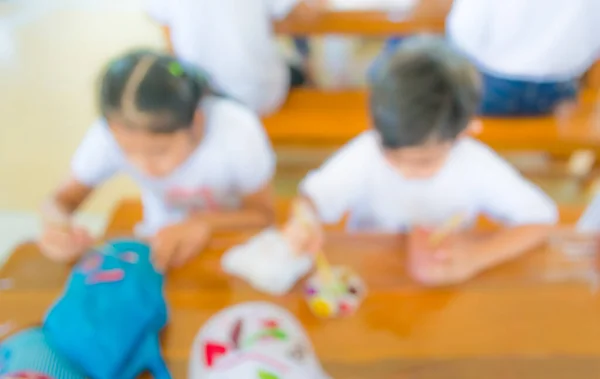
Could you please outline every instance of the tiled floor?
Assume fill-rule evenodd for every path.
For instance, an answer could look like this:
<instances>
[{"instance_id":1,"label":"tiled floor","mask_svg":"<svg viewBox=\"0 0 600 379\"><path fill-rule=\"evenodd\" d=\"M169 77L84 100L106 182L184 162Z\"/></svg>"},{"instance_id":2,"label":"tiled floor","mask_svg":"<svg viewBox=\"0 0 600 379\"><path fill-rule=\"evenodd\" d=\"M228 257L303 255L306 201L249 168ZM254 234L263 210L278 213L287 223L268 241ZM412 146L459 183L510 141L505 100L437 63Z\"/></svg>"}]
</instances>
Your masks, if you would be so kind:
<instances>
[{"instance_id":1,"label":"tiled floor","mask_svg":"<svg viewBox=\"0 0 600 379\"><path fill-rule=\"evenodd\" d=\"M36 236L39 231L36 215L36 210L45 197L67 172L70 156L96 114L94 97L97 74L106 61L118 53L135 46L160 47L162 43L160 32L141 11L141 0L0 0L0 263L15 244ZM364 71L378 47L377 43L347 43L331 37L327 42L328 52L322 59L320 80L334 86L336 76L328 73L346 71L341 77L354 85L362 82L363 75L355 73ZM97 232L101 229L108 212L119 198L136 194L136 189L128 180L120 178L102 188L85 207L84 223ZM317 165L327 152L315 155L313 151L282 151L280 155L281 169L277 182L278 192L288 194L294 191L296 183L307 169ZM535 179L558 199L581 199L579 188L569 180L540 178ZM336 67L339 61L353 62L351 67ZM353 59L339 58L351 55Z\"/></svg>"}]
</instances>

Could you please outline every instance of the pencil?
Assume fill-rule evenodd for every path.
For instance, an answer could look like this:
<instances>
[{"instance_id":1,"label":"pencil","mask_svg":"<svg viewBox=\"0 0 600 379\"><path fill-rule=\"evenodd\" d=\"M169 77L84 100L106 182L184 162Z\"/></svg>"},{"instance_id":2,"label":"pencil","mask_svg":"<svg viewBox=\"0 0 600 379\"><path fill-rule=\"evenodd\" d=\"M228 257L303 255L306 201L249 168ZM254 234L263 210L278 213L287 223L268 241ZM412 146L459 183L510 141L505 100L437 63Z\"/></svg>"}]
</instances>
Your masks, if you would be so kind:
<instances>
[{"instance_id":1,"label":"pencil","mask_svg":"<svg viewBox=\"0 0 600 379\"><path fill-rule=\"evenodd\" d=\"M323 251L318 251L316 255L316 262L317 272L324 282L334 282L334 276L332 272L331 267ZM294 203L293 214L305 227L309 228L313 226L307 214L306 205L302 204L299 200Z\"/></svg>"},{"instance_id":2,"label":"pencil","mask_svg":"<svg viewBox=\"0 0 600 379\"><path fill-rule=\"evenodd\" d=\"M464 221L465 217L463 214L457 214L451 218L439 228L430 236L429 241L430 245L438 246L446 237L458 229Z\"/></svg>"}]
</instances>

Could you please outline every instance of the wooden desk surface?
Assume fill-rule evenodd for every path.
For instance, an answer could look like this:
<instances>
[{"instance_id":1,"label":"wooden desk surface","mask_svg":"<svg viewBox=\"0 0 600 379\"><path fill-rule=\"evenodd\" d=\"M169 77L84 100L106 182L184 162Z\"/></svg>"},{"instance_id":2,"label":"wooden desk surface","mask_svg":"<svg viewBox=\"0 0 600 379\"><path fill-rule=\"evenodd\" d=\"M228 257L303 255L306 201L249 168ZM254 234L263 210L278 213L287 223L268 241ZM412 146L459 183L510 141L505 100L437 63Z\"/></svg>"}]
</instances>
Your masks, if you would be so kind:
<instances>
[{"instance_id":1,"label":"wooden desk surface","mask_svg":"<svg viewBox=\"0 0 600 379\"><path fill-rule=\"evenodd\" d=\"M442 289L423 289L406 277L402 237L362 236L351 237L332 231L325 250L332 263L349 265L367 281L369 295L357 314L349 318L329 321L318 320L309 313L298 288L286 296L275 298L257 293L244 283L221 273L219 259L223 250L251 235L250 231L244 234L219 236L208 249L185 268L169 273L166 291L171 309L171 321L164 337L164 352L176 378L185 378L189 349L198 330L211 315L228 305L251 300L268 300L288 308L303 322L325 367L336 378L478 378L597 378L600 369L600 299L585 280L560 278L555 274L582 274L582 268L546 248L535 251L514 262L498 267L463 285ZM20 247L0 272L0 278L12 279L13 288L0 292L0 323L11 322L17 328L39 323L47 309L60 293L68 271L67 267L49 262L42 258L33 244ZM129 203L119 209L108 235L127 234L140 215L138 203Z\"/></svg>"},{"instance_id":2,"label":"wooden desk surface","mask_svg":"<svg viewBox=\"0 0 600 379\"><path fill-rule=\"evenodd\" d=\"M394 14L382 11L331 11L314 20L290 22L280 22L275 25L276 31L281 34L302 35L343 34L370 36L388 36L414 34L420 32L443 33L445 29L445 20L452 4L452 0L420 0L417 6L410 13L396 19Z\"/></svg>"}]
</instances>

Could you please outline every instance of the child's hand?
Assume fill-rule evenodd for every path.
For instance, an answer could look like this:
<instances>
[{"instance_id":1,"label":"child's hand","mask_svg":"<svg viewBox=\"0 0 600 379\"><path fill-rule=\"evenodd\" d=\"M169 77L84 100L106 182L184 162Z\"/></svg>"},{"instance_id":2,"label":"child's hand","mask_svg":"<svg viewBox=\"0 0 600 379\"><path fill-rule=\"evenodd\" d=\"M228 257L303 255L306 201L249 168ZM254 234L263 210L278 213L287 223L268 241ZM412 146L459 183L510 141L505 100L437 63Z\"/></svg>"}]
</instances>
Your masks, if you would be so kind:
<instances>
[{"instance_id":1,"label":"child's hand","mask_svg":"<svg viewBox=\"0 0 600 379\"><path fill-rule=\"evenodd\" d=\"M169 226L161 230L151 239L152 255L153 264L158 271L164 271L171 267L180 267L203 250L207 245L210 239L212 233L210 227L205 222L197 220L189 220L182 223Z\"/></svg>"},{"instance_id":2,"label":"child's hand","mask_svg":"<svg viewBox=\"0 0 600 379\"><path fill-rule=\"evenodd\" d=\"M306 253L315 254L322 249L323 241L323 234L321 228L318 226L311 227L292 218L284 227L282 231L284 237L290 244L294 252L299 253Z\"/></svg>"},{"instance_id":3,"label":"child's hand","mask_svg":"<svg viewBox=\"0 0 600 379\"><path fill-rule=\"evenodd\" d=\"M306 253L315 254L321 250L324 241L322 228L315 210L310 202L305 199L300 198L293 201L291 216L287 223L282 230L283 235L288 241L292 247L293 251L297 253Z\"/></svg>"},{"instance_id":4,"label":"child's hand","mask_svg":"<svg viewBox=\"0 0 600 379\"><path fill-rule=\"evenodd\" d=\"M42 236L39 242L40 249L45 256L55 261L64 262L71 262L77 259L93 246L94 240L86 229L61 224L56 224L48 223L44 228Z\"/></svg>"},{"instance_id":5,"label":"child's hand","mask_svg":"<svg viewBox=\"0 0 600 379\"><path fill-rule=\"evenodd\" d=\"M408 245L409 264L411 273L418 281L428 285L445 285L458 283L468 280L478 272L478 262L477 257L481 247L479 241L468 234L454 234L447 237L437 245L432 244L430 231L419 228L415 228L409 236Z\"/></svg>"}]
</instances>

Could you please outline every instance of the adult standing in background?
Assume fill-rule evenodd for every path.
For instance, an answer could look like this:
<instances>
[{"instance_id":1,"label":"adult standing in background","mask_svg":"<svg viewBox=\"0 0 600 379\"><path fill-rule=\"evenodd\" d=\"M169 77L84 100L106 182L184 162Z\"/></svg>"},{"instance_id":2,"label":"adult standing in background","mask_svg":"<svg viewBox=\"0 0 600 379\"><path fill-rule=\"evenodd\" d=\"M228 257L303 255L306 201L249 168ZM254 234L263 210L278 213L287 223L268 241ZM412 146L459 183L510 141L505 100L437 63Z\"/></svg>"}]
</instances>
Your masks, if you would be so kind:
<instances>
[{"instance_id":1,"label":"adult standing in background","mask_svg":"<svg viewBox=\"0 0 600 379\"><path fill-rule=\"evenodd\" d=\"M447 19L447 35L451 42L474 62L483 75L484 92L481 113L489 115L512 116L527 116L547 114L576 99L579 80L598 58L600 50L600 0L454 0L453 7Z\"/></svg>"},{"instance_id":2,"label":"adult standing in background","mask_svg":"<svg viewBox=\"0 0 600 379\"><path fill-rule=\"evenodd\" d=\"M311 17L324 8L324 0L147 0L148 11L152 18L165 27L174 53L181 59L197 66L207 72L215 88L244 103L258 113L264 115L275 111L284 103L291 85L302 84L304 77L302 72L288 64L277 48L273 26L274 21Z\"/></svg>"}]
</instances>

